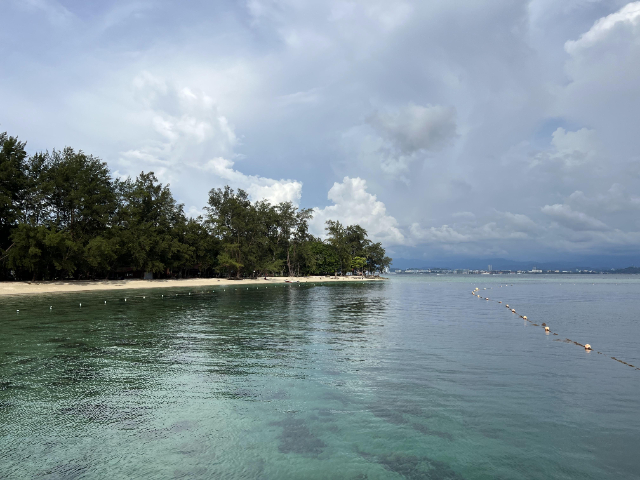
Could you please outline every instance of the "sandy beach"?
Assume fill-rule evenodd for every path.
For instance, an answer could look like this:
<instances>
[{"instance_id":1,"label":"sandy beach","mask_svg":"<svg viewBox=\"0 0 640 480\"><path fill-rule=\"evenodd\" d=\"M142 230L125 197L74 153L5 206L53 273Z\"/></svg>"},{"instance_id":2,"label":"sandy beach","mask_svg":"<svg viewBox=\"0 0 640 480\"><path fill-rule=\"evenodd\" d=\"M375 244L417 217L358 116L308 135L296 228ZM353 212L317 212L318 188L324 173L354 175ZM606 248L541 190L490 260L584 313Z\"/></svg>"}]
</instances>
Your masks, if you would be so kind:
<instances>
[{"instance_id":1,"label":"sandy beach","mask_svg":"<svg viewBox=\"0 0 640 480\"><path fill-rule=\"evenodd\" d=\"M66 281L20 282L0 282L0 296L82 292L105 290L123 290L134 289L167 288L198 287L218 285L280 284L290 282L310 283L329 282L381 281L381 278L344 277L315 276L311 277L270 277L264 278L236 280L212 278L186 279L169 279L147 280L136 279L126 280Z\"/></svg>"}]
</instances>

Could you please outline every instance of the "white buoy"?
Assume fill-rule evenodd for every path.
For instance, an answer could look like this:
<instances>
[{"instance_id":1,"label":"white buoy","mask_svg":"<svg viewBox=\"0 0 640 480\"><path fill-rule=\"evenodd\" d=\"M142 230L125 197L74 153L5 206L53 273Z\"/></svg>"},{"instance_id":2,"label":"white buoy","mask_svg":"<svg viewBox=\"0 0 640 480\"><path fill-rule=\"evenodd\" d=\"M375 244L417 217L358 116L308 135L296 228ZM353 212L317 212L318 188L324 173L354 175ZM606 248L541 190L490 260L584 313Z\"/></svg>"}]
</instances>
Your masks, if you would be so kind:
<instances>
[{"instance_id":1,"label":"white buoy","mask_svg":"<svg viewBox=\"0 0 640 480\"><path fill-rule=\"evenodd\" d=\"M127 300L125 297L124 301L126 302Z\"/></svg>"},{"instance_id":2,"label":"white buoy","mask_svg":"<svg viewBox=\"0 0 640 480\"><path fill-rule=\"evenodd\" d=\"M50 306L50 310L52 310L52 306Z\"/></svg>"},{"instance_id":3,"label":"white buoy","mask_svg":"<svg viewBox=\"0 0 640 480\"><path fill-rule=\"evenodd\" d=\"M106 304L107 302L108 301L103 302Z\"/></svg>"},{"instance_id":4,"label":"white buoy","mask_svg":"<svg viewBox=\"0 0 640 480\"><path fill-rule=\"evenodd\" d=\"M513 313L516 313L515 309L511 309L512 314Z\"/></svg>"},{"instance_id":5,"label":"white buoy","mask_svg":"<svg viewBox=\"0 0 640 480\"><path fill-rule=\"evenodd\" d=\"M548 326L546 326L544 327L545 331L545 332L549 332L550 330Z\"/></svg>"},{"instance_id":6,"label":"white buoy","mask_svg":"<svg viewBox=\"0 0 640 480\"><path fill-rule=\"evenodd\" d=\"M19 313L19 309L15 310L18 312L16 313Z\"/></svg>"},{"instance_id":7,"label":"white buoy","mask_svg":"<svg viewBox=\"0 0 640 480\"><path fill-rule=\"evenodd\" d=\"M146 299L145 295L144 297L143 295L143 299Z\"/></svg>"},{"instance_id":8,"label":"white buoy","mask_svg":"<svg viewBox=\"0 0 640 480\"><path fill-rule=\"evenodd\" d=\"M527 320L528 319L526 315L524 317L523 315L523 319Z\"/></svg>"},{"instance_id":9,"label":"white buoy","mask_svg":"<svg viewBox=\"0 0 640 480\"><path fill-rule=\"evenodd\" d=\"M585 350L590 350L592 349L590 344L585 344Z\"/></svg>"},{"instance_id":10,"label":"white buoy","mask_svg":"<svg viewBox=\"0 0 640 480\"><path fill-rule=\"evenodd\" d=\"M80 307L83 305L80 303L79 306Z\"/></svg>"}]
</instances>

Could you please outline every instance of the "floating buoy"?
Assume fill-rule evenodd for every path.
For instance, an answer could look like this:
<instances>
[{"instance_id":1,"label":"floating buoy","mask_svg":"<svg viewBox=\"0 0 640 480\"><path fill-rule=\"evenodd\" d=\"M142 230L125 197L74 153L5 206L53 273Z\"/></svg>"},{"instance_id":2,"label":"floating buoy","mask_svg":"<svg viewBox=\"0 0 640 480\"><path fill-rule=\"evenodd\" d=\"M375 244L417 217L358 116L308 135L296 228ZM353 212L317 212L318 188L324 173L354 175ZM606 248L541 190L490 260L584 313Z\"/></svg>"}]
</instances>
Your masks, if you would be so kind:
<instances>
[{"instance_id":1,"label":"floating buoy","mask_svg":"<svg viewBox=\"0 0 640 480\"><path fill-rule=\"evenodd\" d=\"M503 302L499 301L497 302L501 304Z\"/></svg>"},{"instance_id":2,"label":"floating buoy","mask_svg":"<svg viewBox=\"0 0 640 480\"><path fill-rule=\"evenodd\" d=\"M16 312L19 313L19 309L17 309Z\"/></svg>"},{"instance_id":3,"label":"floating buoy","mask_svg":"<svg viewBox=\"0 0 640 480\"><path fill-rule=\"evenodd\" d=\"M52 310L52 306L50 306L50 310Z\"/></svg>"},{"instance_id":4,"label":"floating buoy","mask_svg":"<svg viewBox=\"0 0 640 480\"><path fill-rule=\"evenodd\" d=\"M544 327L545 331L545 332L549 332L550 330L548 326L546 326Z\"/></svg>"},{"instance_id":5,"label":"floating buoy","mask_svg":"<svg viewBox=\"0 0 640 480\"><path fill-rule=\"evenodd\" d=\"M145 295L144 297L143 295L143 299L146 299Z\"/></svg>"},{"instance_id":6,"label":"floating buoy","mask_svg":"<svg viewBox=\"0 0 640 480\"><path fill-rule=\"evenodd\" d=\"M490 299L488 297L484 299L488 301Z\"/></svg>"},{"instance_id":7,"label":"floating buoy","mask_svg":"<svg viewBox=\"0 0 640 480\"><path fill-rule=\"evenodd\" d=\"M522 317L523 319L527 320L528 319L526 315ZM544 323L543 326L545 325Z\"/></svg>"},{"instance_id":8,"label":"floating buoy","mask_svg":"<svg viewBox=\"0 0 640 480\"><path fill-rule=\"evenodd\" d=\"M589 344L585 344L584 348L586 349L584 350L592 350L591 345Z\"/></svg>"},{"instance_id":9,"label":"floating buoy","mask_svg":"<svg viewBox=\"0 0 640 480\"><path fill-rule=\"evenodd\" d=\"M510 305L506 304L506 308L509 308L509 306Z\"/></svg>"},{"instance_id":10,"label":"floating buoy","mask_svg":"<svg viewBox=\"0 0 640 480\"><path fill-rule=\"evenodd\" d=\"M513 313L516 313L515 309L511 309L512 314Z\"/></svg>"},{"instance_id":11,"label":"floating buoy","mask_svg":"<svg viewBox=\"0 0 640 480\"><path fill-rule=\"evenodd\" d=\"M80 303L79 306L80 307L83 305Z\"/></svg>"},{"instance_id":12,"label":"floating buoy","mask_svg":"<svg viewBox=\"0 0 640 480\"><path fill-rule=\"evenodd\" d=\"M108 303L106 302L108 301L104 301L104 304Z\"/></svg>"}]
</instances>

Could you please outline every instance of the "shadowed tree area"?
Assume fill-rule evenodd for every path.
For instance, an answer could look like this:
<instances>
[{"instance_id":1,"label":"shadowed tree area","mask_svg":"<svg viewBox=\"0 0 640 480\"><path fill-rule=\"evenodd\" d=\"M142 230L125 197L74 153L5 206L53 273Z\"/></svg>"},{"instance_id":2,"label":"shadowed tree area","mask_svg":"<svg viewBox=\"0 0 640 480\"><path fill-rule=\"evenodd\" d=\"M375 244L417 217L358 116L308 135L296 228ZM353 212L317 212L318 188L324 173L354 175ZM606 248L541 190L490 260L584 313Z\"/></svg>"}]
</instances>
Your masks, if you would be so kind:
<instances>
[{"instance_id":1,"label":"shadowed tree area","mask_svg":"<svg viewBox=\"0 0 640 480\"><path fill-rule=\"evenodd\" d=\"M309 234L309 221L313 215L313 209L299 209L289 201L273 205L265 200L252 202L247 192L226 187L210 190L204 217L188 218L167 185L162 185L152 172L142 172L134 179L114 180L106 164L98 158L70 148L27 155L25 142L1 132L0 137L0 280L36 280L140 277L150 273L156 278L225 276L239 278L261 275L359 274L380 272L391 263L380 243L372 243L360 225L343 226L339 221L327 221L327 241Z\"/></svg>"}]
</instances>

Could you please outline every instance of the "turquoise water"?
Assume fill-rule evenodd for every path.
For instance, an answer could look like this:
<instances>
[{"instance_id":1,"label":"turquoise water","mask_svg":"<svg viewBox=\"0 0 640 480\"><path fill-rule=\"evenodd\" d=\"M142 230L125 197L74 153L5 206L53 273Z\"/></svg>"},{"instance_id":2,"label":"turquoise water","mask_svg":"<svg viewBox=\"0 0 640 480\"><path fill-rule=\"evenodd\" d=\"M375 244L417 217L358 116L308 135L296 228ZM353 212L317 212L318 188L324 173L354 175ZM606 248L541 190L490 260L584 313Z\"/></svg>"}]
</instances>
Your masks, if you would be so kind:
<instances>
[{"instance_id":1,"label":"turquoise water","mask_svg":"<svg viewBox=\"0 0 640 480\"><path fill-rule=\"evenodd\" d=\"M385 282L350 284L218 288L212 294L195 290L158 290L57 295L40 298L18 297L0 299L0 478L83 478L260 478L419 479L640 478L640 371L610 359L611 355L639 367L640 278L633 276L396 276ZM501 300L532 320L527 323L496 302ZM590 353L567 340L593 345ZM544 321L552 328L548 336L539 325ZM482 301L469 293L479 286Z\"/></svg>"}]
</instances>

